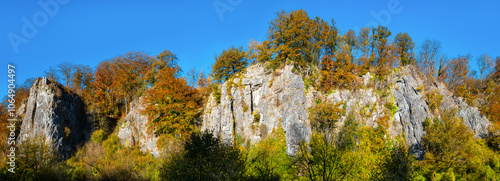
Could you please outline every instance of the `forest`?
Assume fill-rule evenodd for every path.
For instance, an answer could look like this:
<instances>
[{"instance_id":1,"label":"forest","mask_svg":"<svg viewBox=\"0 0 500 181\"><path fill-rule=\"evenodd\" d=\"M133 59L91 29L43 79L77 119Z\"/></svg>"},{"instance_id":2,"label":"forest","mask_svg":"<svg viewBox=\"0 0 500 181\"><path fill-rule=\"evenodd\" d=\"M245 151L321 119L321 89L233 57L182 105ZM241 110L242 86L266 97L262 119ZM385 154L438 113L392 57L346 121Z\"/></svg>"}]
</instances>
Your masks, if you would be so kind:
<instances>
[{"instance_id":1,"label":"forest","mask_svg":"<svg viewBox=\"0 0 500 181\"><path fill-rule=\"evenodd\" d=\"M178 65L179 59L175 53L167 49L155 56L139 51L126 52L122 55L101 61L95 68L86 65L63 62L46 70L44 76L63 85L66 91L76 94L84 101L87 117L93 124L91 138L68 159L62 159L48 146L40 140L32 140L17 146L16 174L7 171L8 137L8 97L3 98L0 108L0 145L1 163L0 180L500 180L500 56L495 57L485 54L475 58L468 54L446 57L438 40L426 40L417 44L407 32L394 33L384 26L362 28L358 30L339 31L334 20L311 17L303 10L287 11L279 11L270 23L266 39L262 41L249 40L247 47L231 46L216 55L211 72L193 69L185 70ZM344 112L342 106L327 102L317 102L316 106L308 110L312 132L310 142L302 141L296 155L287 155L284 132L281 126L273 130L273 134L256 144L249 145L236 138L231 142L225 142L211 132L200 130L203 112L210 96L220 101L220 85L233 78L249 66L260 63L271 72L282 69L286 65L293 65L295 73L301 75L307 88L327 94L340 89L355 90L363 88L361 77L370 72L374 77L373 89L382 90L388 89L387 77L402 67L408 67L415 70L428 86L436 82L443 83L454 95L465 99L468 105L478 108L490 121L489 134L482 137L476 137L452 110L439 110L439 95L430 91L426 92L427 103L437 116L432 120L426 120L424 126L426 134L422 139L422 146L426 155L418 159L406 144L404 137L388 137L384 117L376 128L364 124L353 115L346 115L346 121L339 127L337 122ZM125 117L130 110L131 102L141 97L145 100L143 113L151 118L148 122L150 128L158 137L158 148L165 151L159 158L143 152L137 147L126 147L121 144L116 134L117 126ZM22 107L30 95L30 89L36 78L17 84L15 108ZM477 70L469 67L470 63L477 63ZM388 104L386 110L391 113L393 105Z\"/></svg>"}]
</instances>

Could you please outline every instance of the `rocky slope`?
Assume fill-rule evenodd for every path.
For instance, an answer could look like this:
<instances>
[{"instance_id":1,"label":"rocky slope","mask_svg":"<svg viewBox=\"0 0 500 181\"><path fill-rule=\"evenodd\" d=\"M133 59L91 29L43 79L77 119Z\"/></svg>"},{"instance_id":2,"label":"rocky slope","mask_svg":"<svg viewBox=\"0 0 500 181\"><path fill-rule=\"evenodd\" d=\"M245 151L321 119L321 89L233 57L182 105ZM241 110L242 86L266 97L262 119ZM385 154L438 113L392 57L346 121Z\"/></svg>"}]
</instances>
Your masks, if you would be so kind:
<instances>
[{"instance_id":1,"label":"rocky slope","mask_svg":"<svg viewBox=\"0 0 500 181\"><path fill-rule=\"evenodd\" d=\"M46 78L37 78L30 90L30 95L25 105L20 108L19 112L24 115L18 139L18 143L22 144L24 142L39 139L49 145L63 158L67 158L83 143L90 138L91 125L86 118L85 107L83 101L75 94L66 90L61 84L51 81Z\"/></svg>"},{"instance_id":2,"label":"rocky slope","mask_svg":"<svg viewBox=\"0 0 500 181\"><path fill-rule=\"evenodd\" d=\"M160 153L157 147L157 137L152 131L148 129L148 116L143 115L140 111L144 108L142 104L143 102L141 98L133 101L130 106L131 107L125 119L122 123L118 125L119 129L117 134L121 142L126 146L130 147L136 145L140 147L141 151L148 152L157 157Z\"/></svg>"},{"instance_id":3,"label":"rocky slope","mask_svg":"<svg viewBox=\"0 0 500 181\"><path fill-rule=\"evenodd\" d=\"M203 116L202 130L209 130L229 141L241 138L244 142L249 140L252 144L262 140L281 124L284 128L287 145L287 152L290 156L296 153L298 145L301 140L309 140L311 133L308 111L318 101L328 101L336 103L342 103L347 115L352 114L368 126L378 127L377 121L385 116L389 116L389 136L406 135L406 142L417 156L422 156L421 141L425 133L423 124L426 119L432 120L437 116L436 111L429 108L429 99L437 99L423 90L424 81L410 66L398 68L388 77L387 86L380 86L369 73L359 78L364 85L358 90L335 90L331 93L326 95L311 88L306 92L302 77L296 73L292 72L292 65L272 73L267 72L262 65L256 64L249 67L243 72L220 86L221 94L219 103L213 95L211 95L205 109ZM478 136L485 136L490 123L476 108L468 106L461 98L452 95L443 84L435 82L425 90L438 92L433 96L438 96L442 99L438 105L441 110L457 109L457 115L463 118L466 125ZM339 125L343 124L346 116L340 118Z\"/></svg>"}]
</instances>

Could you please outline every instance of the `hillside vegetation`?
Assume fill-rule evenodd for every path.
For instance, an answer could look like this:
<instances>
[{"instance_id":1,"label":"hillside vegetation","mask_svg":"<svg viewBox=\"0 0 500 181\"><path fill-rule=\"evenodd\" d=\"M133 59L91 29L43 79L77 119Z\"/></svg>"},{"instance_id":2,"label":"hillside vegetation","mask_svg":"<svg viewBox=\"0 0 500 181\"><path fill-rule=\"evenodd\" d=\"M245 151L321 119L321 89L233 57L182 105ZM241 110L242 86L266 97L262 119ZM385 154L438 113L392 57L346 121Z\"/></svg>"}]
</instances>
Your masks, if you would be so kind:
<instances>
[{"instance_id":1,"label":"hillside vegetation","mask_svg":"<svg viewBox=\"0 0 500 181\"><path fill-rule=\"evenodd\" d=\"M261 42L251 41L247 48L231 46L217 55L210 74L192 69L186 72L178 64L179 58L167 49L156 55L133 51L101 62L96 68L80 64L62 63L44 72L49 81L61 82L65 94L75 95L84 102L87 120L93 125L89 138L67 157L63 157L43 139L23 141L22 145L17 145L15 174L8 172L8 122L2 121L0 127L0 153L4 156L1 162L0 180L500 180L500 57L493 58L486 54L474 59L470 54L448 58L442 51L438 40L426 40L418 45L407 33L393 33L385 26L370 27L342 32L336 26L334 20L326 21L318 17L312 18L303 10L281 12L270 23L266 39ZM373 104L365 106L357 111L348 112L345 104L322 99L315 100L305 112L310 133L307 139L297 140L297 147L290 151L288 125L277 124L272 127L257 127L269 117L252 106L242 106L245 117L251 117L250 126L259 132L259 142L236 134L236 125L228 137L209 131L202 131L204 115L211 115L206 105L215 107L232 98L227 96L232 87L241 86L243 74L253 70L249 66L260 67L274 80L274 76L289 70L302 78L305 93L334 96L343 91L372 90L377 98ZM391 134L390 124L398 108L390 91L392 84L391 79L403 70L412 72L424 83L415 91L424 96L426 106L433 117L422 122L425 135L421 139L421 149L425 154L417 155L408 145L404 134ZM125 127L127 114L138 111L132 102L143 99L141 114L147 116L147 131L159 139L156 146L163 153L158 157L141 149L140 145L124 145L117 132ZM486 134L478 135L467 127L457 109L442 108L443 95L435 88L443 84L454 97L461 97L467 105L477 108L491 123ZM33 78L16 87L15 109L27 107L30 90L35 91L37 87L32 87L37 80ZM2 120L8 120L7 107L10 100L7 96L0 105ZM383 114L374 121L375 125L367 125L367 118L374 114L375 104ZM19 113L16 128L21 128L24 114ZM480 69L471 71L468 64L474 60ZM264 84L271 88L286 86L271 82ZM288 103L275 101L280 107ZM229 109L233 112L232 101Z\"/></svg>"}]
</instances>

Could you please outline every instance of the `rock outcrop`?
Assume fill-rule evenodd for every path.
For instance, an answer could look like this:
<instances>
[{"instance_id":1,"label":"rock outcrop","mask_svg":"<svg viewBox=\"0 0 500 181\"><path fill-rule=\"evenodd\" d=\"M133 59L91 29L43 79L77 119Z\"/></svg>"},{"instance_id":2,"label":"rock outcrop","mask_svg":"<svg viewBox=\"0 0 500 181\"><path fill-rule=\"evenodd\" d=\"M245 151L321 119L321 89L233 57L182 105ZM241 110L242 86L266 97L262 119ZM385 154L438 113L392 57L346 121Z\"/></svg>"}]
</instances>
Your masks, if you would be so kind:
<instances>
[{"instance_id":1,"label":"rock outcrop","mask_svg":"<svg viewBox=\"0 0 500 181\"><path fill-rule=\"evenodd\" d=\"M53 149L64 159L68 158L80 145L90 138L91 125L86 118L85 105L79 96L67 90L59 83L51 81L46 78L37 78L30 90L30 94L26 104L25 109L19 112L23 112L24 116L22 123L18 140L21 145L24 141L39 139L47 144L51 144L51 148Z\"/></svg>"},{"instance_id":2,"label":"rock outcrop","mask_svg":"<svg viewBox=\"0 0 500 181\"><path fill-rule=\"evenodd\" d=\"M446 88L444 84L440 83L435 83L431 89L437 90L438 93L443 96L443 99L438 107L448 110L452 110L456 111L457 115L462 118L463 118L464 122L475 135L476 137L480 137L482 138L486 137L489 133L488 128L492 123L483 115L481 113L477 107L472 107L468 105L464 98L459 97L455 96Z\"/></svg>"},{"instance_id":3,"label":"rock outcrop","mask_svg":"<svg viewBox=\"0 0 500 181\"><path fill-rule=\"evenodd\" d=\"M148 116L142 114L141 112L143 108L142 102L143 99L139 98L139 99L132 101L130 105L130 110L126 116L125 120L119 125L119 129L117 135L122 143L124 145L129 147L137 145L139 146L142 152L146 152L150 153L156 157L160 156L160 153L157 147L157 138L155 134L149 129L148 122Z\"/></svg>"},{"instance_id":4,"label":"rock outcrop","mask_svg":"<svg viewBox=\"0 0 500 181\"><path fill-rule=\"evenodd\" d=\"M209 99L203 117L202 130L206 130L213 131L214 135L218 135L224 140L230 142L240 137L244 143L248 141L255 143L263 139L281 125L284 129L287 147L287 153L292 156L296 153L300 141L310 139L311 131L308 120L308 111L306 105L306 97L304 87L304 83L300 75L292 72L293 66L288 65L284 68L273 73L267 72L262 65L258 64L247 68L245 73L241 73L234 78L226 82L219 87L221 94L219 103L212 94Z\"/></svg>"},{"instance_id":5,"label":"rock outcrop","mask_svg":"<svg viewBox=\"0 0 500 181\"><path fill-rule=\"evenodd\" d=\"M429 108L421 92L417 88L423 86L423 81L417 77L414 77L415 73L413 73L409 67L404 67L394 76L395 84L392 88L392 94L395 99L395 104L399 107L394 115L394 122L396 122L393 134L397 134L404 133L406 136L406 142L410 147L411 151L418 157L423 156L423 150L421 147L421 143L422 139L425 134L424 125L424 121L427 119L431 119L432 116L429 110Z\"/></svg>"},{"instance_id":6,"label":"rock outcrop","mask_svg":"<svg viewBox=\"0 0 500 181\"><path fill-rule=\"evenodd\" d=\"M442 98L438 109L445 110L456 110L458 116L462 117L466 125L479 137L487 135L490 122L475 108L467 105L463 99L453 96L442 83L436 83L424 90L424 80L414 71L414 67L410 66L397 68L387 79L385 88L376 89L373 76L368 73L359 78L359 82L363 84L360 89L352 90L335 90L326 95L311 88L306 93L301 75L292 72L293 67L289 66L271 73L266 71L262 65L256 64L247 68L245 72L238 74L220 86L220 103L213 94L209 98L203 117L202 130L209 130L220 136L223 140L232 141L241 138L243 142L248 141L255 143L263 139L281 124L284 128L287 145L287 153L292 156L297 152L297 148L300 141L310 139L311 129L308 117L308 110L318 101L328 101L341 104L346 113L338 122L340 127L346 118L350 114L361 120L362 124L376 128L380 118L389 117L387 129L389 136L397 136L402 134L406 135L406 142L410 147L412 152L419 157L423 156L421 145L422 138L425 136L424 121L428 119L432 121L434 117L440 117L429 108L429 99L435 99L426 96L425 90L432 91L436 90Z\"/></svg>"}]
</instances>

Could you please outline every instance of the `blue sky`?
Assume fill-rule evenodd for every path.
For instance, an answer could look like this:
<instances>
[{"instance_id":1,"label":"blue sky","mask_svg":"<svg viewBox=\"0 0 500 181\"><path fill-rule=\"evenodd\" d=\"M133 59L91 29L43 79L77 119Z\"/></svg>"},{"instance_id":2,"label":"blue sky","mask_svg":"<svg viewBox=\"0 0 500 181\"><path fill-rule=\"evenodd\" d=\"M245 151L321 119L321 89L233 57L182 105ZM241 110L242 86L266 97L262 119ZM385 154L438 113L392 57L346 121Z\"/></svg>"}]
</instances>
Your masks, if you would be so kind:
<instances>
[{"instance_id":1,"label":"blue sky","mask_svg":"<svg viewBox=\"0 0 500 181\"><path fill-rule=\"evenodd\" d=\"M226 0L188 1L155 1L151 0L141 1L124 0L109 1L45 0L35 1L1 0L0 5L0 53L2 62L0 72L6 80L0 81L0 95L7 95L7 63L15 64L17 82L21 83L28 78L43 76L43 72L49 68L63 62L89 65L95 68L100 61L134 50L146 52L155 55L167 48L179 56L179 63L185 72L193 67L209 72L214 60L214 56L232 45L245 47L251 39L261 41L265 39L270 20L274 19L277 11L305 9L311 18L318 16L326 20L334 19L337 23L337 27L344 32L350 29L358 30L368 25L386 25L394 35L400 32L407 32L418 44L427 39L441 40L443 53L451 57L470 53L474 60L482 54L486 53L493 57L500 56L500 1L476 1L384 0L380 1L366 0L349 0L307 1L294 0L276 1ZM48 4L48 10L39 4ZM471 62L471 66L475 69L475 62Z\"/></svg>"}]
</instances>

